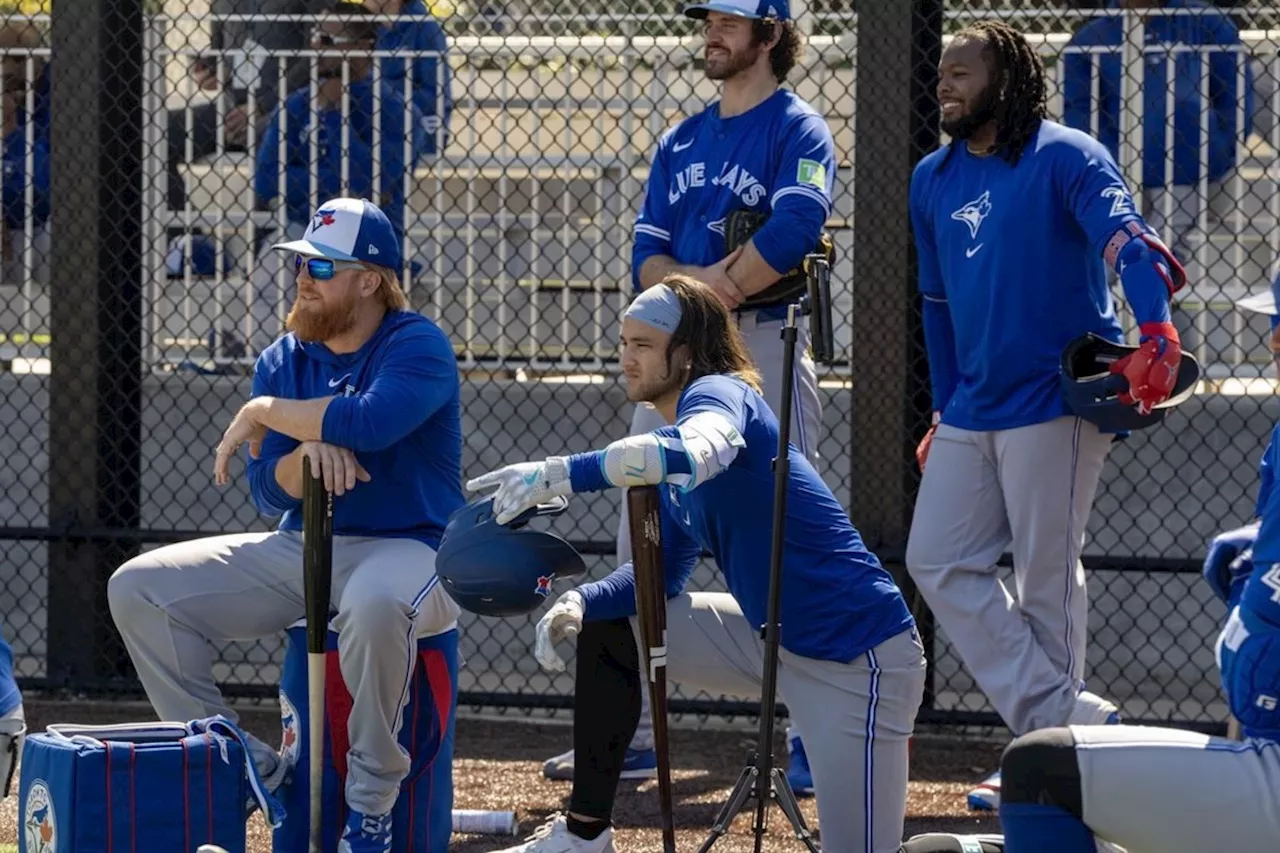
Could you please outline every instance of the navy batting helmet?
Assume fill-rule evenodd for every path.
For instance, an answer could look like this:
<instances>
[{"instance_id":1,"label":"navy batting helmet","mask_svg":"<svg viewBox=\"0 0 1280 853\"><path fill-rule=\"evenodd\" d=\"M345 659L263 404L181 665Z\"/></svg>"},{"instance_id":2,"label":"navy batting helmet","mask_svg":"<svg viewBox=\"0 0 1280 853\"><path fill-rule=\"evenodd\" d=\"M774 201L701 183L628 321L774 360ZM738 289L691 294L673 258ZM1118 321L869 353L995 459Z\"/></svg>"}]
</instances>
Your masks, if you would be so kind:
<instances>
[{"instance_id":1,"label":"navy batting helmet","mask_svg":"<svg viewBox=\"0 0 1280 853\"><path fill-rule=\"evenodd\" d=\"M554 533L530 529L525 527L533 517L558 515L567 509L568 499L560 497L526 511L506 525L497 524L492 508L494 493L488 493L473 500L453 513L446 527L436 560L436 572L444 589L462 609L479 615L502 617L529 613L544 603L551 594L551 584L557 579L585 575L586 567L580 554L566 541Z\"/></svg>"},{"instance_id":2,"label":"navy batting helmet","mask_svg":"<svg viewBox=\"0 0 1280 853\"><path fill-rule=\"evenodd\" d=\"M1060 387L1068 406L1074 414L1097 425L1103 432L1118 432L1142 429L1158 423L1170 409L1190 397L1200 376L1199 362L1189 353L1182 352L1177 377L1169 398L1155 406L1149 414L1141 414L1135 405L1121 402L1118 395L1128 390L1128 381L1123 375L1110 373L1111 365L1136 351L1139 347L1112 342L1094 333L1088 333L1071 342L1062 353L1060 367Z\"/></svg>"}]
</instances>

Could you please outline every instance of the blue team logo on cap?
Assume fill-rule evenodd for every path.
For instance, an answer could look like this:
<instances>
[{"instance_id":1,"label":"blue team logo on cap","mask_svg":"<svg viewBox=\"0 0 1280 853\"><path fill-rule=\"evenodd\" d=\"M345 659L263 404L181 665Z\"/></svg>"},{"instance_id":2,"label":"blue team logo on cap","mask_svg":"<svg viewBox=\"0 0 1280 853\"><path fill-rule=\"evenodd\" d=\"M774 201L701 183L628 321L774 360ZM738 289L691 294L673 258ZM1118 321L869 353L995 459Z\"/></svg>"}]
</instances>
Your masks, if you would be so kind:
<instances>
[{"instance_id":1,"label":"blue team logo on cap","mask_svg":"<svg viewBox=\"0 0 1280 853\"><path fill-rule=\"evenodd\" d=\"M322 209L317 211L312 220L312 231L318 230L323 227L333 225L336 220L336 211L332 209Z\"/></svg>"},{"instance_id":2,"label":"blue team logo on cap","mask_svg":"<svg viewBox=\"0 0 1280 853\"><path fill-rule=\"evenodd\" d=\"M57 848L56 825L54 807L50 793L45 783L38 779L32 783L23 806L23 817L25 836L23 853L53 853Z\"/></svg>"}]
</instances>

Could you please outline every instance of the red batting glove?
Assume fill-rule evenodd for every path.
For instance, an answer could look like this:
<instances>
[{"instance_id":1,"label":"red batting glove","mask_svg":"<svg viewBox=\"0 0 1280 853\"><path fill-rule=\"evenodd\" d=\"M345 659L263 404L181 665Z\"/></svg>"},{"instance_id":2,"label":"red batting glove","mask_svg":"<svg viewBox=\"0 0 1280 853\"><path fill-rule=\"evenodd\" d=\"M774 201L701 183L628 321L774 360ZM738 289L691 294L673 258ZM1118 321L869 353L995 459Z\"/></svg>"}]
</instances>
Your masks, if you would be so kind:
<instances>
[{"instance_id":1,"label":"red batting glove","mask_svg":"<svg viewBox=\"0 0 1280 853\"><path fill-rule=\"evenodd\" d=\"M1140 326L1140 346L1137 351L1111 365L1110 372L1124 375L1129 384L1129 390L1118 395L1121 402L1128 404L1136 404L1140 414L1149 414L1154 406L1167 399L1173 390L1178 373L1182 351L1177 331L1171 323L1149 323Z\"/></svg>"}]
</instances>

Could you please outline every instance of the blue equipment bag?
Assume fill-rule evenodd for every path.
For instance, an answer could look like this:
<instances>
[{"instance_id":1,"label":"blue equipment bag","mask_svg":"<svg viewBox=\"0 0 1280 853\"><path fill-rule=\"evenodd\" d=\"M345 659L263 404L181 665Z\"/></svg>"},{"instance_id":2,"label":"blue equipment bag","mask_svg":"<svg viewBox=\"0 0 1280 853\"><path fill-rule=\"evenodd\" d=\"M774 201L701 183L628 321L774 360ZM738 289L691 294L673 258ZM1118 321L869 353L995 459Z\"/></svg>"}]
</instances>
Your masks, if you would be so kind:
<instances>
[{"instance_id":1,"label":"blue equipment bag","mask_svg":"<svg viewBox=\"0 0 1280 853\"><path fill-rule=\"evenodd\" d=\"M19 793L18 849L35 853L149 853L157 851L195 851L200 844L218 844L230 853L246 853L246 806L252 797L278 821L278 806L264 794L245 745L243 733L230 721L220 716L188 723L164 722L97 726L56 724L26 737L22 754Z\"/></svg>"},{"instance_id":2,"label":"blue equipment bag","mask_svg":"<svg viewBox=\"0 0 1280 853\"><path fill-rule=\"evenodd\" d=\"M410 769L393 809L393 853L446 853L452 832L453 779L452 770L458 670L458 630L419 639L413 674L398 739L410 756ZM273 834L273 853L307 853L309 825L309 731L306 628L304 620L290 627L280 683L282 734L281 755L294 766L288 780L277 792L287 815ZM343 680L338 658L336 631L329 629L326 645L325 687L326 703L325 771L323 779L323 850L335 850L349 812L344 795L347 771L348 725L353 700Z\"/></svg>"}]
</instances>

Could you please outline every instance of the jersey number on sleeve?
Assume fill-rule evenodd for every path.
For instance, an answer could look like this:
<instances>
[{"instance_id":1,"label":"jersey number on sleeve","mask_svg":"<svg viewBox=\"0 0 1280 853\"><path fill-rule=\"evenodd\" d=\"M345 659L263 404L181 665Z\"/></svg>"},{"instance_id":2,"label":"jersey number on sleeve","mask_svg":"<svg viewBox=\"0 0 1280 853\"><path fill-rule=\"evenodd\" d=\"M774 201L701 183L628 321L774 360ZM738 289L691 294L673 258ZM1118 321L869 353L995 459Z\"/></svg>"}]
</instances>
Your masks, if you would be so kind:
<instances>
[{"instance_id":1,"label":"jersey number on sleeve","mask_svg":"<svg viewBox=\"0 0 1280 853\"><path fill-rule=\"evenodd\" d=\"M1131 213L1133 209L1129 192L1123 187L1111 186L1101 191L1102 198L1108 198L1112 201L1109 216L1113 218Z\"/></svg>"},{"instance_id":2,"label":"jersey number on sleeve","mask_svg":"<svg viewBox=\"0 0 1280 853\"><path fill-rule=\"evenodd\" d=\"M1280 603L1280 563L1274 563L1261 578L1262 583L1269 587L1274 591L1271 597L1272 602Z\"/></svg>"}]
</instances>

